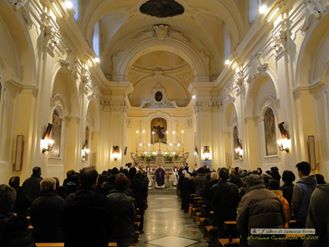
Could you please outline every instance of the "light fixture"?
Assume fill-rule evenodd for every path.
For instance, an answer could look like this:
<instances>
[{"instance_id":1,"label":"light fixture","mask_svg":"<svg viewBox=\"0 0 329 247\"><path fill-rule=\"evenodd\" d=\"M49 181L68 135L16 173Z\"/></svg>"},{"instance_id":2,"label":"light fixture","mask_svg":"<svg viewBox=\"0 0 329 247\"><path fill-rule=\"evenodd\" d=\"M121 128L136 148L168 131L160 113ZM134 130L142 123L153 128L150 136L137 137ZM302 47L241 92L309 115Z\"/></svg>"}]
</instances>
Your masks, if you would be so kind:
<instances>
[{"instance_id":1,"label":"light fixture","mask_svg":"<svg viewBox=\"0 0 329 247\"><path fill-rule=\"evenodd\" d=\"M136 134L139 134L139 130L136 130Z\"/></svg>"},{"instance_id":2,"label":"light fixture","mask_svg":"<svg viewBox=\"0 0 329 247\"><path fill-rule=\"evenodd\" d=\"M286 153L290 153L289 152L291 148L291 139L283 138L281 140L280 138L277 142L278 146L280 151L285 151Z\"/></svg>"},{"instance_id":3,"label":"light fixture","mask_svg":"<svg viewBox=\"0 0 329 247\"><path fill-rule=\"evenodd\" d=\"M145 134L147 132L144 130L142 130L142 133Z\"/></svg>"},{"instance_id":4,"label":"light fixture","mask_svg":"<svg viewBox=\"0 0 329 247\"><path fill-rule=\"evenodd\" d=\"M192 99L196 99L196 95L192 95Z\"/></svg>"},{"instance_id":5,"label":"light fixture","mask_svg":"<svg viewBox=\"0 0 329 247\"><path fill-rule=\"evenodd\" d=\"M242 146L238 146L240 147L235 148L235 152L239 157L240 160L244 159L243 158L243 151Z\"/></svg>"},{"instance_id":6,"label":"light fixture","mask_svg":"<svg viewBox=\"0 0 329 247\"><path fill-rule=\"evenodd\" d=\"M263 15L264 13L265 15L268 9L268 6L265 4L261 4L258 9L258 12Z\"/></svg>"},{"instance_id":7,"label":"light fixture","mask_svg":"<svg viewBox=\"0 0 329 247\"><path fill-rule=\"evenodd\" d=\"M88 149L88 144L87 139L83 144L81 151L81 155L82 161L87 161L88 159L88 154L90 153L90 149Z\"/></svg>"},{"instance_id":8,"label":"light fixture","mask_svg":"<svg viewBox=\"0 0 329 247\"><path fill-rule=\"evenodd\" d=\"M181 130L181 133L184 134L184 130Z\"/></svg>"},{"instance_id":9,"label":"light fixture","mask_svg":"<svg viewBox=\"0 0 329 247\"><path fill-rule=\"evenodd\" d=\"M52 126L54 126L50 123L48 123L48 125L45 131L41 140L40 141L40 145L42 152L43 153L51 151L55 142L54 140L50 138L51 134Z\"/></svg>"},{"instance_id":10,"label":"light fixture","mask_svg":"<svg viewBox=\"0 0 329 247\"><path fill-rule=\"evenodd\" d=\"M231 63L232 62L228 59L225 60L225 65L230 65Z\"/></svg>"},{"instance_id":11,"label":"light fixture","mask_svg":"<svg viewBox=\"0 0 329 247\"><path fill-rule=\"evenodd\" d=\"M99 64L101 60L100 59L99 57L95 57L94 62L95 60L95 63Z\"/></svg>"},{"instance_id":12,"label":"light fixture","mask_svg":"<svg viewBox=\"0 0 329 247\"><path fill-rule=\"evenodd\" d=\"M119 159L120 155L120 151L119 146L113 146L112 150L112 154L114 161L117 161Z\"/></svg>"},{"instance_id":13,"label":"light fixture","mask_svg":"<svg viewBox=\"0 0 329 247\"><path fill-rule=\"evenodd\" d=\"M71 0L65 0L64 3L64 5L66 9L70 9L70 10L74 8L74 6Z\"/></svg>"},{"instance_id":14,"label":"light fixture","mask_svg":"<svg viewBox=\"0 0 329 247\"><path fill-rule=\"evenodd\" d=\"M291 148L291 140L289 136L289 131L288 133L287 127L285 123L286 122L282 122L278 124L278 127L280 131L281 137L282 138L278 140L277 143L280 151L284 151L288 154Z\"/></svg>"},{"instance_id":15,"label":"light fixture","mask_svg":"<svg viewBox=\"0 0 329 247\"><path fill-rule=\"evenodd\" d=\"M210 160L211 156L210 150L209 146L204 146L203 149L203 153L202 153L204 161L205 160Z\"/></svg>"}]
</instances>

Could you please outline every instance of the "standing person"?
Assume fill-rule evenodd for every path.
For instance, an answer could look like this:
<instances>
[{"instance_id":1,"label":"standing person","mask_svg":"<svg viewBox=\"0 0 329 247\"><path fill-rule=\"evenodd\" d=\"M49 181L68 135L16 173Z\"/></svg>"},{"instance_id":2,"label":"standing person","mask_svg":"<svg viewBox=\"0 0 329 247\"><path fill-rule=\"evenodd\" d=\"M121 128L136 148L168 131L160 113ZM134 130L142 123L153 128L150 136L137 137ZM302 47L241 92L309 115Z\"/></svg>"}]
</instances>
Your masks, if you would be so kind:
<instances>
[{"instance_id":1,"label":"standing person","mask_svg":"<svg viewBox=\"0 0 329 247\"><path fill-rule=\"evenodd\" d=\"M16 198L13 210L13 212L19 215L27 215L28 213L29 202L25 195L21 186L20 185L20 177L18 176L14 176L10 178L9 182L9 186L10 186L15 189L16 193Z\"/></svg>"},{"instance_id":2,"label":"standing person","mask_svg":"<svg viewBox=\"0 0 329 247\"><path fill-rule=\"evenodd\" d=\"M41 168L37 166L35 167L33 167L31 177L25 180L22 186L23 190L24 193L30 204L32 203L34 199L38 197L40 193L40 183L42 179L41 174Z\"/></svg>"},{"instance_id":3,"label":"standing person","mask_svg":"<svg viewBox=\"0 0 329 247\"><path fill-rule=\"evenodd\" d=\"M329 210L328 212L329 204L329 184L325 184L323 185L319 185L314 191L311 197L309 209L306 224L306 228L315 228L316 234L319 238L315 240L304 240L304 247L325 247L329 246Z\"/></svg>"},{"instance_id":4,"label":"standing person","mask_svg":"<svg viewBox=\"0 0 329 247\"><path fill-rule=\"evenodd\" d=\"M132 178L131 179L131 185L135 199L135 205L137 209L138 207L139 213L140 217L141 216L139 228L139 232L142 233L144 232L143 227L144 229L144 215L148 205L147 203L148 191L148 180L146 174L141 170L136 173L136 175ZM130 169L134 169L136 168L132 168Z\"/></svg>"},{"instance_id":5,"label":"standing person","mask_svg":"<svg viewBox=\"0 0 329 247\"><path fill-rule=\"evenodd\" d=\"M64 203L64 237L65 247L87 246L94 247L107 247L111 230L111 224L112 222L109 209L109 202L106 196L96 191L96 181L98 177L97 171L92 167L85 167L80 172L80 177L81 187L74 193L68 195Z\"/></svg>"},{"instance_id":6,"label":"standing person","mask_svg":"<svg viewBox=\"0 0 329 247\"><path fill-rule=\"evenodd\" d=\"M219 171L219 181L212 187L210 191L211 199L211 205L214 212L214 220L220 235L224 234L223 233L224 227L224 221L229 220L235 220L237 215L236 216L237 207L239 203L239 194L238 187L234 184L228 181L229 177L229 170L226 168L221 168Z\"/></svg>"},{"instance_id":7,"label":"standing person","mask_svg":"<svg viewBox=\"0 0 329 247\"><path fill-rule=\"evenodd\" d=\"M26 217L22 216L17 216L13 213L12 208L13 210L14 202L16 197L16 193L14 189L6 185L0 185L0 243L1 247L35 247L31 237L28 231L28 223Z\"/></svg>"},{"instance_id":8,"label":"standing person","mask_svg":"<svg viewBox=\"0 0 329 247\"><path fill-rule=\"evenodd\" d=\"M63 242L64 240L62 225L64 206L64 199L57 194L56 193L56 180L52 178L44 178L40 184L41 192L40 196L33 201L30 207L30 213L31 223L33 227L33 237L36 242Z\"/></svg>"},{"instance_id":9,"label":"standing person","mask_svg":"<svg viewBox=\"0 0 329 247\"><path fill-rule=\"evenodd\" d=\"M112 215L113 230L111 234L111 239L117 242L119 247L128 247L133 240L134 232L134 222L136 214L135 210L134 199L125 193L130 183L128 178L123 173L119 173L115 178L115 190L107 196L109 201L109 208Z\"/></svg>"},{"instance_id":10,"label":"standing person","mask_svg":"<svg viewBox=\"0 0 329 247\"><path fill-rule=\"evenodd\" d=\"M238 209L237 224L240 231L240 246L257 247L276 247L285 245L281 241L269 239L270 240L260 240L256 238L249 238L253 236L251 232L251 228L282 228L284 224L284 216L281 203L278 197L270 190L266 189L263 178L260 175L252 174L246 178L247 189L245 194L242 198Z\"/></svg>"},{"instance_id":11,"label":"standing person","mask_svg":"<svg viewBox=\"0 0 329 247\"><path fill-rule=\"evenodd\" d=\"M283 193L283 197L287 200L290 206L291 206L291 203L293 194L294 186L293 181L295 181L295 176L293 172L289 170L285 170L282 175L282 179L284 183L282 187L281 185L281 189Z\"/></svg>"},{"instance_id":12,"label":"standing person","mask_svg":"<svg viewBox=\"0 0 329 247\"><path fill-rule=\"evenodd\" d=\"M306 218L309 206L311 195L313 191L316 187L317 183L316 179L314 175L310 175L311 167L308 162L303 161L296 165L300 179L300 180L296 182L293 193L292 202L292 208L294 215L296 219L296 223L298 227L305 227Z\"/></svg>"}]
</instances>

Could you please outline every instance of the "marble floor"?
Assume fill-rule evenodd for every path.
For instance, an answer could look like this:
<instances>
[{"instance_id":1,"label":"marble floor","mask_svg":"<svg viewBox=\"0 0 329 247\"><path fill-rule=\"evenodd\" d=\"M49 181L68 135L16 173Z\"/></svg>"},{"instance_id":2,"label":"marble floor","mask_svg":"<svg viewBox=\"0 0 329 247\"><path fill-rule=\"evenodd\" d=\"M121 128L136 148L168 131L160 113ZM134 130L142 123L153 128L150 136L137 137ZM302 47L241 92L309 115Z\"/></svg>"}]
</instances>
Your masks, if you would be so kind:
<instances>
[{"instance_id":1,"label":"marble floor","mask_svg":"<svg viewBox=\"0 0 329 247\"><path fill-rule=\"evenodd\" d=\"M175 189L169 188L171 189L165 189L159 190L153 189L149 191L148 206L145 215L145 219L144 234L141 234L139 238L138 247L183 247L187 246L192 247L208 247L207 243L203 238L203 234L190 217L180 209L180 202L177 197Z\"/></svg>"}]
</instances>

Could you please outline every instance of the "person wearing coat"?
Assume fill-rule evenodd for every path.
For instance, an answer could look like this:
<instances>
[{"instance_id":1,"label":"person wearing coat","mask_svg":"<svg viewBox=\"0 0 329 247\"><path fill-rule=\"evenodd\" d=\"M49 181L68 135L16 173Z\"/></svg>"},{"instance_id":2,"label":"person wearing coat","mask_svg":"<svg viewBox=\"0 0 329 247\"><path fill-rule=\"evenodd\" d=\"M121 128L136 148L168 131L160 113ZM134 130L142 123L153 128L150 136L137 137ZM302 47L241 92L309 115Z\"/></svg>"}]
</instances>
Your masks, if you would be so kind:
<instances>
[{"instance_id":1,"label":"person wearing coat","mask_svg":"<svg viewBox=\"0 0 329 247\"><path fill-rule=\"evenodd\" d=\"M214 215L215 223L219 231L220 236L223 233L224 221L229 220L235 220L237 215L236 214L237 209L239 202L239 194L238 187L234 184L228 181L229 177L229 172L227 168L221 168L219 171L220 180L211 188L210 193L211 197L210 202L211 200L211 206L214 211Z\"/></svg>"},{"instance_id":2,"label":"person wearing coat","mask_svg":"<svg viewBox=\"0 0 329 247\"><path fill-rule=\"evenodd\" d=\"M40 184L41 192L40 196L33 201L30 207L30 217L31 223L33 227L33 235L35 242L64 242L63 229L63 219L64 203L64 199L55 193L56 185L56 180L52 178L44 178Z\"/></svg>"},{"instance_id":3,"label":"person wearing coat","mask_svg":"<svg viewBox=\"0 0 329 247\"><path fill-rule=\"evenodd\" d=\"M23 190L24 193L29 202L29 206L33 201L33 200L39 196L40 192L40 183L42 179L41 174L41 168L37 166L32 168L32 175L24 181L22 186Z\"/></svg>"},{"instance_id":4,"label":"person wearing coat","mask_svg":"<svg viewBox=\"0 0 329 247\"><path fill-rule=\"evenodd\" d=\"M96 191L96 182L98 177L98 173L94 167L85 167L80 172L81 187L74 193L67 196L64 203L64 214L63 218L64 224L64 241L65 247L75 247L79 246L94 247L107 247L110 239L111 228L112 224L111 213L109 209L109 203L106 196Z\"/></svg>"},{"instance_id":5,"label":"person wearing coat","mask_svg":"<svg viewBox=\"0 0 329 247\"><path fill-rule=\"evenodd\" d=\"M264 181L260 175L252 174L246 178L247 189L245 194L242 198L238 208L237 225L240 231L240 246L257 247L273 247L284 246L285 243L277 240L259 240L252 234L251 229L254 228L282 228L284 224L284 215L281 203L278 197L271 191L265 188Z\"/></svg>"},{"instance_id":6,"label":"person wearing coat","mask_svg":"<svg viewBox=\"0 0 329 247\"><path fill-rule=\"evenodd\" d=\"M310 175L311 167L308 162L303 161L297 164L296 166L298 170L298 174L301 179L295 183L292 200L292 210L294 214L297 223L296 223L298 227L305 227L305 224L311 196L313 191L317 185L317 181L315 175Z\"/></svg>"},{"instance_id":7,"label":"person wearing coat","mask_svg":"<svg viewBox=\"0 0 329 247\"><path fill-rule=\"evenodd\" d=\"M107 196L109 201L109 209L112 215L112 223L114 227L111 232L111 239L117 242L119 247L128 247L132 241L134 236L134 222L136 215L135 207L134 202L135 201L133 197L127 195L125 191L126 191L128 187L130 182L128 178L122 173L118 173L115 178L115 191L113 191Z\"/></svg>"},{"instance_id":8,"label":"person wearing coat","mask_svg":"<svg viewBox=\"0 0 329 247\"><path fill-rule=\"evenodd\" d=\"M306 228L315 228L318 239L308 240L304 240L304 247L325 247L329 246L329 210L328 212L329 204L329 184L325 184L323 185L318 185L314 191L311 197L309 209L307 218L306 223Z\"/></svg>"},{"instance_id":9,"label":"person wearing coat","mask_svg":"<svg viewBox=\"0 0 329 247\"><path fill-rule=\"evenodd\" d=\"M28 230L28 222L25 216L18 216L14 214L12 210L13 210L14 204L16 197L16 193L14 189L8 186L3 184L4 185L0 185L0 247L35 247L33 240Z\"/></svg>"}]
</instances>

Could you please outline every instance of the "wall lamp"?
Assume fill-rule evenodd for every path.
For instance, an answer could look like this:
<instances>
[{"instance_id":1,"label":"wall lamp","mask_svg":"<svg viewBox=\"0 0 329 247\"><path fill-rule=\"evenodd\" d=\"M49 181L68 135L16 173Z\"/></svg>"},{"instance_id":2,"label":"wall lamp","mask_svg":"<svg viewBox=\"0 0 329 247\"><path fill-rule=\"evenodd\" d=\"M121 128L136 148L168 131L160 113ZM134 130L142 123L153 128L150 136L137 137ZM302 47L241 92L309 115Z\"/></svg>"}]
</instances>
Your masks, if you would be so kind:
<instances>
[{"instance_id":1,"label":"wall lamp","mask_svg":"<svg viewBox=\"0 0 329 247\"><path fill-rule=\"evenodd\" d=\"M284 151L288 154L291 148L291 140L289 136L289 133L286 126L285 122L282 122L278 124L278 127L280 131L281 137L282 138L278 140L277 143L280 151Z\"/></svg>"},{"instance_id":2,"label":"wall lamp","mask_svg":"<svg viewBox=\"0 0 329 247\"><path fill-rule=\"evenodd\" d=\"M46 151L47 152L51 151L55 142L54 140L50 138L51 134L52 127L53 125L49 123L43 135L41 140L40 141L40 145L43 155Z\"/></svg>"},{"instance_id":3,"label":"wall lamp","mask_svg":"<svg viewBox=\"0 0 329 247\"><path fill-rule=\"evenodd\" d=\"M243 158L243 150L242 145L239 139L238 140L238 146L239 147L235 148L235 152L238 156L241 161Z\"/></svg>"},{"instance_id":4,"label":"wall lamp","mask_svg":"<svg viewBox=\"0 0 329 247\"><path fill-rule=\"evenodd\" d=\"M90 149L88 149L88 144L87 139L83 144L81 151L81 157L82 161L86 161L88 160L88 156L90 152Z\"/></svg>"},{"instance_id":5,"label":"wall lamp","mask_svg":"<svg viewBox=\"0 0 329 247\"><path fill-rule=\"evenodd\" d=\"M210 147L208 146L204 146L203 149L202 155L204 160L210 160L211 158Z\"/></svg>"},{"instance_id":6,"label":"wall lamp","mask_svg":"<svg viewBox=\"0 0 329 247\"><path fill-rule=\"evenodd\" d=\"M120 157L120 150L119 146L113 146L112 150L112 154L114 161L117 161Z\"/></svg>"}]
</instances>

